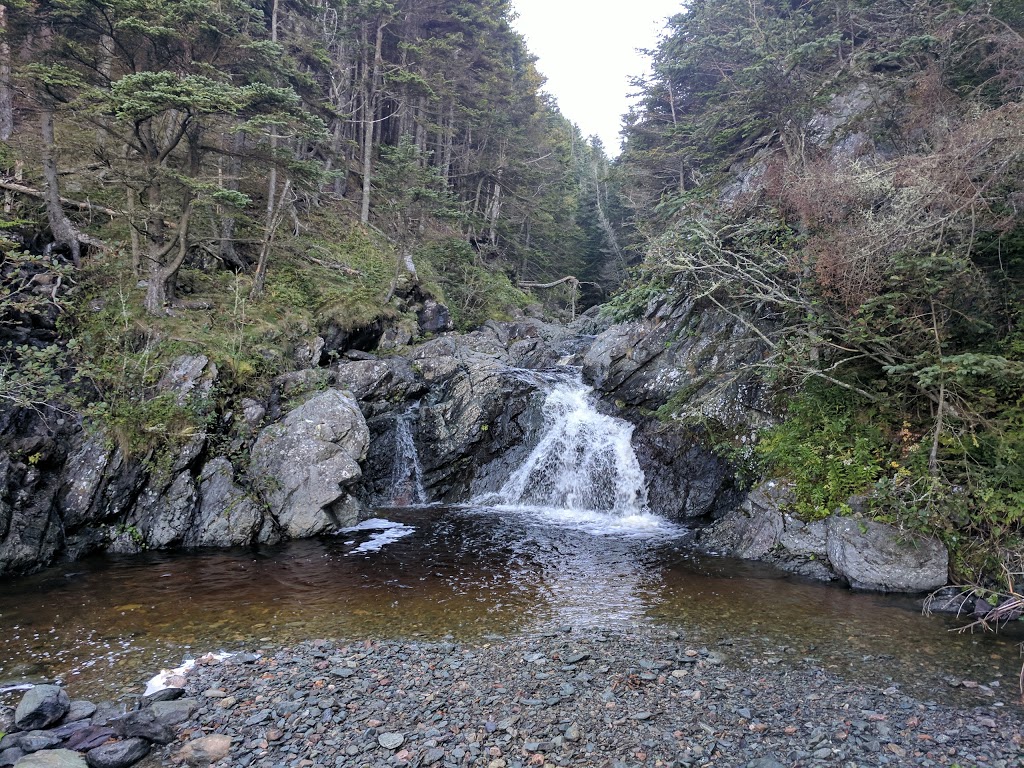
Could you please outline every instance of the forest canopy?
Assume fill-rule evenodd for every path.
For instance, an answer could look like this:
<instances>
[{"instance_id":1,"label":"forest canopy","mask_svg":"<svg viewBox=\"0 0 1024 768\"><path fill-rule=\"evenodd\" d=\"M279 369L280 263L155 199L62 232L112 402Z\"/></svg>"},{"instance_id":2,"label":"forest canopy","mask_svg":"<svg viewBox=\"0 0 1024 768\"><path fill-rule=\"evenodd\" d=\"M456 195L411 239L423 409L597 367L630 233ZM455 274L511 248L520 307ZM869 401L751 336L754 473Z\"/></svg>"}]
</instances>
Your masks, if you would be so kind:
<instances>
[{"instance_id":1,"label":"forest canopy","mask_svg":"<svg viewBox=\"0 0 1024 768\"><path fill-rule=\"evenodd\" d=\"M961 574L975 568L998 570L1001 555L1021 563L1020 533L1024 517L1024 347L1022 288L1024 264L1024 15L1018 3L932 0L695 1L671 21L626 129L627 143L619 168L633 220L648 241L647 256L637 284L672 279L677 289L741 318L766 347L765 374L800 393L788 406L789 418L763 438L756 454L763 472L792 479L802 515L822 516L867 493L877 515L944 536L951 543L974 535L984 542L957 564Z\"/></svg>"}]
</instances>

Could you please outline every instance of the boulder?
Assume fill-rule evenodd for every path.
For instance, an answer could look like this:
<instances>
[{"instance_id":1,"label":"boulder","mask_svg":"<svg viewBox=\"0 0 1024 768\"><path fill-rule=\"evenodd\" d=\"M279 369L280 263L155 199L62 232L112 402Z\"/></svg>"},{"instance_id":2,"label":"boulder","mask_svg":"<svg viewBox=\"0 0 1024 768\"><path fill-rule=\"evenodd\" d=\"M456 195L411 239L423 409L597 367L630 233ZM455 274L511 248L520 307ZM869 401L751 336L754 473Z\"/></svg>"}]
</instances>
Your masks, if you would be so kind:
<instances>
[{"instance_id":1,"label":"boulder","mask_svg":"<svg viewBox=\"0 0 1024 768\"><path fill-rule=\"evenodd\" d=\"M32 753L53 747L61 743L62 737L46 730L33 730L18 734L17 748L26 753Z\"/></svg>"},{"instance_id":2,"label":"boulder","mask_svg":"<svg viewBox=\"0 0 1024 768\"><path fill-rule=\"evenodd\" d=\"M60 721L67 713L70 707L70 700L66 692L58 686L50 685L38 685L26 692L15 711L15 726L22 730L32 730L46 728Z\"/></svg>"},{"instance_id":3,"label":"boulder","mask_svg":"<svg viewBox=\"0 0 1024 768\"><path fill-rule=\"evenodd\" d=\"M174 726L186 721L195 712L199 705L197 700L190 698L182 698L155 702L151 707L153 714L157 721L167 726Z\"/></svg>"},{"instance_id":4,"label":"boulder","mask_svg":"<svg viewBox=\"0 0 1024 768\"><path fill-rule=\"evenodd\" d=\"M80 753L65 749L45 750L27 755L19 759L15 765L19 768L87 768L88 764L85 759Z\"/></svg>"},{"instance_id":5,"label":"boulder","mask_svg":"<svg viewBox=\"0 0 1024 768\"><path fill-rule=\"evenodd\" d=\"M117 741L102 745L86 752L86 760L90 768L127 768L140 760L150 752L150 744L143 738L131 738L121 741Z\"/></svg>"},{"instance_id":6,"label":"boulder","mask_svg":"<svg viewBox=\"0 0 1024 768\"><path fill-rule=\"evenodd\" d=\"M777 481L768 481L753 490L741 504L700 533L700 545L705 551L773 564L784 570L821 581L835 580L836 574L829 568L826 551L826 525L824 521L805 522L784 511L793 498L788 485Z\"/></svg>"},{"instance_id":7,"label":"boulder","mask_svg":"<svg viewBox=\"0 0 1024 768\"><path fill-rule=\"evenodd\" d=\"M111 726L118 735L125 739L142 738L160 744L168 744L173 740L175 735L172 728L159 720L152 708L147 708L130 712L112 722Z\"/></svg>"},{"instance_id":8,"label":"boulder","mask_svg":"<svg viewBox=\"0 0 1024 768\"><path fill-rule=\"evenodd\" d=\"M352 524L355 520L338 520L333 510L334 506L347 500L347 488L361 477L359 462L365 458L369 442L367 425L356 403L350 396L333 389L319 393L289 413L281 422L270 425L261 432L252 450L249 475L260 482L262 495L281 528L289 537L298 538L312 536L337 527Z\"/></svg>"},{"instance_id":9,"label":"boulder","mask_svg":"<svg viewBox=\"0 0 1024 768\"><path fill-rule=\"evenodd\" d=\"M230 749L231 741L230 737L222 734L215 734L196 739L186 743L177 753L176 759L196 768L207 766L227 756Z\"/></svg>"},{"instance_id":10,"label":"boulder","mask_svg":"<svg viewBox=\"0 0 1024 768\"><path fill-rule=\"evenodd\" d=\"M941 542L916 535L883 523L833 516L827 522L827 552L832 568L855 588L888 592L927 592L946 585L948 573L948 552Z\"/></svg>"},{"instance_id":11,"label":"boulder","mask_svg":"<svg viewBox=\"0 0 1024 768\"><path fill-rule=\"evenodd\" d=\"M202 469L199 481L199 513L184 537L187 546L208 546L225 547L255 543L263 522L263 512L259 503L235 483L233 466L226 458L218 457L207 462Z\"/></svg>"},{"instance_id":12,"label":"boulder","mask_svg":"<svg viewBox=\"0 0 1024 768\"><path fill-rule=\"evenodd\" d=\"M453 326L449 308L433 299L426 299L417 314L418 325L421 333L440 333L451 330Z\"/></svg>"},{"instance_id":13,"label":"boulder","mask_svg":"<svg viewBox=\"0 0 1024 768\"><path fill-rule=\"evenodd\" d=\"M90 725L90 726L75 733L67 739L66 748L81 752L87 751L103 744L117 735L113 729L104 725Z\"/></svg>"},{"instance_id":14,"label":"boulder","mask_svg":"<svg viewBox=\"0 0 1024 768\"><path fill-rule=\"evenodd\" d=\"M86 700L71 700L69 709L64 719L65 724L88 719L97 711L97 707L93 702Z\"/></svg>"}]
</instances>

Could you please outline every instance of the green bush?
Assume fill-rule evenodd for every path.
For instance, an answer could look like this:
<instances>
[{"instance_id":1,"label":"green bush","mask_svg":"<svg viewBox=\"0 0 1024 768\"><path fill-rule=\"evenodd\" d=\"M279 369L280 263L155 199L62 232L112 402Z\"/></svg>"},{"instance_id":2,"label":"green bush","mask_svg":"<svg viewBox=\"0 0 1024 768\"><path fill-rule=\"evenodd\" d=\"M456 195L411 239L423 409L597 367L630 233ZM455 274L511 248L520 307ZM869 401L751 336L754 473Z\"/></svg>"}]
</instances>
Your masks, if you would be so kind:
<instances>
[{"instance_id":1,"label":"green bush","mask_svg":"<svg viewBox=\"0 0 1024 768\"><path fill-rule=\"evenodd\" d=\"M449 238L429 244L418 251L416 261L424 279L437 284L450 311L456 328L462 331L472 330L490 319L507 319L515 309L524 307L531 302L530 297L512 284L508 276L503 272L492 270L480 260L470 245L463 240Z\"/></svg>"},{"instance_id":2,"label":"green bush","mask_svg":"<svg viewBox=\"0 0 1024 768\"><path fill-rule=\"evenodd\" d=\"M813 384L789 403L786 420L763 435L755 451L768 475L786 477L794 483L795 511L805 519L820 519L846 507L849 497L870 492L877 479L901 468L893 441L883 427L884 422L874 408L865 408L856 396L841 389L818 384Z\"/></svg>"}]
</instances>

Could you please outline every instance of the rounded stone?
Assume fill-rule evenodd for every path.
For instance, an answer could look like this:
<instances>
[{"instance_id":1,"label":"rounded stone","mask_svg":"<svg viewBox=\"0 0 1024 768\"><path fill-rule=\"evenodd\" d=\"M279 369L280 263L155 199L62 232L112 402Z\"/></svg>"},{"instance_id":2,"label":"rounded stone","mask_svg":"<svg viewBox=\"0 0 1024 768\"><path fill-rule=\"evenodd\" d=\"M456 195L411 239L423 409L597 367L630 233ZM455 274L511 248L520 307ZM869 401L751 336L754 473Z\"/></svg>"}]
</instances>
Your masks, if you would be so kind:
<instances>
[{"instance_id":1,"label":"rounded stone","mask_svg":"<svg viewBox=\"0 0 1024 768\"><path fill-rule=\"evenodd\" d=\"M378 742L383 748L391 750L397 749L399 747L404 743L405 739L403 735L399 733L386 732L379 735L378 738Z\"/></svg>"}]
</instances>

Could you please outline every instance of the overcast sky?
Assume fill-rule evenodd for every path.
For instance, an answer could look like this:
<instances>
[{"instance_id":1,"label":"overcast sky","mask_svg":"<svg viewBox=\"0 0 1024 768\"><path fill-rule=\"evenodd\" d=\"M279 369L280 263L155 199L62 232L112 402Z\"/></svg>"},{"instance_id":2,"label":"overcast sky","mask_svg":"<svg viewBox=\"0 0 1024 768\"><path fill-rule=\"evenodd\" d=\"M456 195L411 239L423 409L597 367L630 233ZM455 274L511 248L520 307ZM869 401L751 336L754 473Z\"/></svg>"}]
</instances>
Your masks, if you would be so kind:
<instances>
[{"instance_id":1,"label":"overcast sky","mask_svg":"<svg viewBox=\"0 0 1024 768\"><path fill-rule=\"evenodd\" d=\"M563 113L580 127L585 136L598 134L610 155L619 154L621 116L628 110L631 77L646 74L647 60L636 49L653 48L666 18L682 10L683 0L512 0L520 16L514 25L526 38L529 49L539 58L538 67L547 80L545 89L556 97Z\"/></svg>"}]
</instances>

